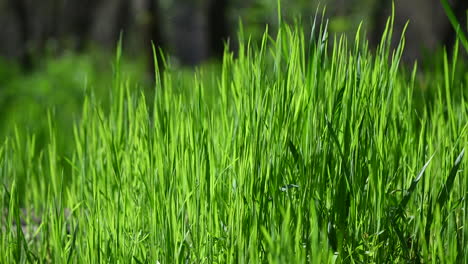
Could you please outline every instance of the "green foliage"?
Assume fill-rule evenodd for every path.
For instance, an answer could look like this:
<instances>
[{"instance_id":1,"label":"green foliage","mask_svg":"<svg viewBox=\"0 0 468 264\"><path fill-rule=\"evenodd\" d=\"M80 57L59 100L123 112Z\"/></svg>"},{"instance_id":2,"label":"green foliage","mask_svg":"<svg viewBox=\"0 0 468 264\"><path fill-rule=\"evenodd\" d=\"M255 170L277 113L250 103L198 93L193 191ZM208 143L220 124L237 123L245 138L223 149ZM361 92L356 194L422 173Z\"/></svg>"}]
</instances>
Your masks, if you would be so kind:
<instances>
[{"instance_id":1,"label":"green foliage","mask_svg":"<svg viewBox=\"0 0 468 264\"><path fill-rule=\"evenodd\" d=\"M376 55L370 52L359 30L353 42L348 42L346 37L335 38L331 47L327 30L321 26L310 39L298 29L282 25L274 39L265 33L259 46L248 41L241 35L238 57L226 53L221 66L201 67L193 73L174 70L169 64L163 74L156 71L154 94L150 99L125 73L118 48L112 81L108 104L101 102L97 96L85 95L81 114L70 133L58 126L57 111L36 120L40 125L47 127L48 138L46 146L37 146L36 138L20 127L0 148L1 210L4 214L0 240L0 263L36 261L59 263L133 262L138 263L304 263L352 262L367 263L432 262L441 263L467 262L468 258L465 224L466 219L468 178L463 154L468 142L468 79L466 73L457 71L457 58L450 62L445 55L443 66L427 75L423 86L416 67L409 73L399 67L399 62L404 46L404 38L396 50L390 50L392 30L390 20ZM67 138L72 150L68 155L59 152L57 138ZM26 223L20 228L20 217Z\"/></svg>"},{"instance_id":2,"label":"green foliage","mask_svg":"<svg viewBox=\"0 0 468 264\"><path fill-rule=\"evenodd\" d=\"M18 66L6 62L0 63L0 123L0 137L2 142L7 135L13 135L15 127L20 127L21 131L35 134L39 139L40 147L44 147L49 136L48 131L47 114L52 111L54 115L54 125L59 127L62 133L69 135L73 132L72 128L74 123L78 121L82 110L82 103L86 94L102 98L103 104L108 105L109 90L112 82L112 69L107 56L98 51L82 55L78 55L66 53L56 59L44 58L36 70L26 74L22 74ZM129 65L128 63L124 65L126 74L135 80L144 77L144 68L136 63ZM70 137L60 137L59 148L64 151L68 151L72 149L68 147Z\"/></svg>"}]
</instances>

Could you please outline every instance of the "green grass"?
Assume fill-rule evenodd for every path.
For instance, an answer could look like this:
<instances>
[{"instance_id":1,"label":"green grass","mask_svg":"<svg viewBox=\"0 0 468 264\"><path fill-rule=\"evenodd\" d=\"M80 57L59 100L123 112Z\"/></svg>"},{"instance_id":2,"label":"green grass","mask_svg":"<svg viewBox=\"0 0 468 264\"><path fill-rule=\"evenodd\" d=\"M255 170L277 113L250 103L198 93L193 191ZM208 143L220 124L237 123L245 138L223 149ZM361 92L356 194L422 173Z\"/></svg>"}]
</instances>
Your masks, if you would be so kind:
<instances>
[{"instance_id":1,"label":"green grass","mask_svg":"<svg viewBox=\"0 0 468 264\"><path fill-rule=\"evenodd\" d=\"M64 263L301 263L399 263L403 262L464 263L468 261L468 234L466 228L468 178L464 153L468 140L468 75L456 57L449 59L443 55L442 65L431 72L404 69L398 64L405 45L403 39L397 50L390 50L391 22L376 53L370 52L359 30L352 42L335 36L332 47L323 26L310 38L294 27L281 26L275 40L265 34L259 46L240 36L239 57L226 53L221 66L201 67L193 73L168 68L163 74L156 73L153 95L149 99L122 69L119 48L114 64L114 73L109 106L104 106L91 88L87 90L82 112L70 134L57 125L53 112L34 121L48 127L47 145L38 148L35 136L20 128L0 146L0 166L2 226L0 240L0 263L27 262ZM67 155L57 150L58 141L68 142L72 151ZM18 223L24 221L24 231Z\"/></svg>"}]
</instances>

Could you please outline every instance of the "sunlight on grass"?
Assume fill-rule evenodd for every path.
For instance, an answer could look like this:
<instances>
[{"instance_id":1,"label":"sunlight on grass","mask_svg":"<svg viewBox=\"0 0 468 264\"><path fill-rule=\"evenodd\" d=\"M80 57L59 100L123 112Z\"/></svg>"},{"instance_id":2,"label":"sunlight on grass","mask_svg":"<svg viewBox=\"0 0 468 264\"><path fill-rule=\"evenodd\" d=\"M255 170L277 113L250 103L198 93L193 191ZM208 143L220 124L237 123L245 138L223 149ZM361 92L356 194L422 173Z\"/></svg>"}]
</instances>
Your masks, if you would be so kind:
<instances>
[{"instance_id":1,"label":"sunlight on grass","mask_svg":"<svg viewBox=\"0 0 468 264\"><path fill-rule=\"evenodd\" d=\"M36 138L20 128L0 146L1 211L0 263L24 262L73 263L261 263L330 263L392 263L409 262L462 263L468 260L465 224L467 208L466 196L468 183L464 153L468 140L468 79L456 72L457 60L445 59L440 71L425 75L429 84L424 92L433 95L420 98L417 65L410 73L400 68L399 64L404 48L404 38L396 50L391 50L392 24L390 19L378 50L373 55L359 30L353 42L338 36L328 36L325 24L315 26L311 38L304 36L299 27L281 26L275 40L265 34L260 45L252 44L241 34L238 57L226 53L219 68L202 67L191 73L174 70L169 64L163 74L156 70L154 96L150 98L121 70L121 49L117 53L108 105L103 105L90 89L85 96L82 113L69 134L56 127L54 112L37 121L48 128L48 145L36 147ZM66 155L57 150L57 139L68 139L72 153Z\"/></svg>"}]
</instances>

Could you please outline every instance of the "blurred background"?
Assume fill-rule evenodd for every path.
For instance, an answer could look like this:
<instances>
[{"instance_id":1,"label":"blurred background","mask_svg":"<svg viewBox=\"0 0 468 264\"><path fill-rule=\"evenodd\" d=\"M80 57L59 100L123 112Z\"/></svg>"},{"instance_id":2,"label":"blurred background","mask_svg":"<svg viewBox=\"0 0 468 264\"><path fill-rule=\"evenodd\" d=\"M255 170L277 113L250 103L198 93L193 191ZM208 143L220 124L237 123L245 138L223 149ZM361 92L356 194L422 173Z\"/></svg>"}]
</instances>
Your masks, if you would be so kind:
<instances>
[{"instance_id":1,"label":"blurred background","mask_svg":"<svg viewBox=\"0 0 468 264\"><path fill-rule=\"evenodd\" d=\"M0 140L4 134L12 134L16 125L24 131L36 132L38 138L47 137L46 119L48 108L54 109L54 120L57 126L68 130L79 116L85 92L91 90L96 97L107 98L112 81L112 61L119 36L123 35L124 55L123 71L135 84L151 88L153 70L151 42L170 56L171 64L185 70L205 62L218 63L227 42L232 51L236 51L236 36L241 21L245 36L251 36L252 41L259 41L268 23L270 33L274 35L278 26L277 0L30 0L0 0ZM362 22L371 47L375 47L378 43L387 19L392 9L392 0L282 0L281 13L284 20L292 23L299 17L306 32L310 30L316 13L320 22L323 8L326 8L325 17L329 21L328 28L330 34L347 34L352 38L358 26ZM395 39L398 40L405 23L410 20L406 35L407 42L403 60L408 66L415 61L430 61L445 46L449 51L454 44L455 33L448 21L439 0L395 0ZM466 31L468 0L451 0L451 6ZM62 144L66 149L67 142Z\"/></svg>"},{"instance_id":2,"label":"blurred background","mask_svg":"<svg viewBox=\"0 0 468 264\"><path fill-rule=\"evenodd\" d=\"M82 52L97 47L109 50L115 46L122 31L128 56L151 56L150 40L174 56L181 65L196 65L208 59L221 56L224 48L224 42L229 40L231 48L235 50L237 27L242 20L245 32L255 40L263 33L266 23L274 33L277 24L277 0L40 0L0 0L0 56L8 60L21 63L23 68L30 69L45 55L55 56L67 51ZM371 44L377 44L388 16L391 12L392 0L288 0L281 3L283 17L293 23L294 18L301 17L306 31L318 9L320 15L326 6L330 33L353 33L362 20ZM398 36L405 23L409 20L405 61L410 62L432 52L441 45L452 46L455 35L446 18L439 0L395 0L396 34ZM466 11L468 7L468 0L452 0L452 5L459 19L466 25Z\"/></svg>"}]
</instances>

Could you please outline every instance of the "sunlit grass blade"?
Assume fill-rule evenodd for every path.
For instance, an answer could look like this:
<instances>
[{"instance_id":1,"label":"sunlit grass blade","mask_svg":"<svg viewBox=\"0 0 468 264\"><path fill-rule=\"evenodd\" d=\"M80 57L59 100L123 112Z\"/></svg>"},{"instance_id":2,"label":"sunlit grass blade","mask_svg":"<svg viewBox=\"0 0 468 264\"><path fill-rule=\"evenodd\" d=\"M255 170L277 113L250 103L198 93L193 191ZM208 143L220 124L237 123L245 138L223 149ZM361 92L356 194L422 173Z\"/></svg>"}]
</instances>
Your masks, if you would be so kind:
<instances>
[{"instance_id":1,"label":"sunlit grass blade","mask_svg":"<svg viewBox=\"0 0 468 264\"><path fill-rule=\"evenodd\" d=\"M433 154L424 165L417 175L411 183L410 187L406 190L404 195L398 206L395 217L395 219L398 219L401 215L405 209L411 197L417 186L417 185L422 178L427 168L431 162L435 154Z\"/></svg>"},{"instance_id":2,"label":"sunlit grass blade","mask_svg":"<svg viewBox=\"0 0 468 264\"><path fill-rule=\"evenodd\" d=\"M457 157L451 170L442 189L440 191L437 197L437 203L439 206L443 206L447 201L454 184L455 178L457 174L463 158L464 156L465 150L464 147Z\"/></svg>"}]
</instances>

